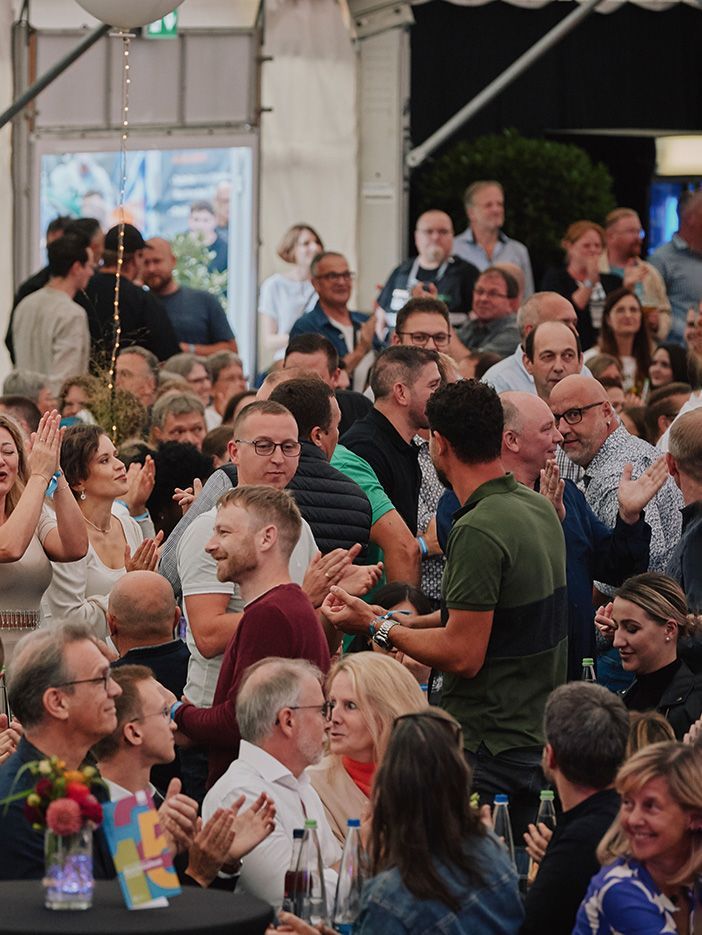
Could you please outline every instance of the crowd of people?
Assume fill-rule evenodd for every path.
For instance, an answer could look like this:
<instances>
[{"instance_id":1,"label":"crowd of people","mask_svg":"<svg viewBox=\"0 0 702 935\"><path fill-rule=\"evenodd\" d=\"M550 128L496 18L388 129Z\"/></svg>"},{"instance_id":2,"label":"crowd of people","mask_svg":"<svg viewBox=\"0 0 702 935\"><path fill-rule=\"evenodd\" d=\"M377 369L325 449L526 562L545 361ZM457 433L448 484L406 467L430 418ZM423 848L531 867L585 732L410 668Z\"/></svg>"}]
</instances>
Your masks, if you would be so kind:
<instances>
[{"instance_id":1,"label":"crowd of people","mask_svg":"<svg viewBox=\"0 0 702 935\"><path fill-rule=\"evenodd\" d=\"M702 420L702 191L685 199L674 239L644 261L640 220L632 209L618 208L600 222L575 220L563 236L564 265L545 272L537 292L527 247L504 233L504 189L489 179L472 183L464 194L468 228L455 238L449 215L433 209L417 218L414 255L390 273L369 316L350 308L354 273L308 224L291 226L277 252L289 267L260 286L260 336L271 367L248 380L227 316L212 295L179 285L172 245L127 225L104 233L93 219L59 219L48 229L48 265L19 288L6 341L15 363L0 396L0 633L4 661L0 748L0 879L41 879L44 843L13 794L31 786L27 762L56 755L72 770L90 760L102 776L104 800L151 790L182 883L257 895L275 910L277 931L319 931L281 908L295 830L316 819L327 894L333 899L349 819L360 819L367 874L355 932L626 933L692 932L696 877L702 870ZM95 877L116 875L102 830L95 831ZM544 789L556 793L556 828L535 820ZM492 827L506 795L515 847ZM120 271L120 336L113 374L115 282Z\"/></svg>"}]
</instances>

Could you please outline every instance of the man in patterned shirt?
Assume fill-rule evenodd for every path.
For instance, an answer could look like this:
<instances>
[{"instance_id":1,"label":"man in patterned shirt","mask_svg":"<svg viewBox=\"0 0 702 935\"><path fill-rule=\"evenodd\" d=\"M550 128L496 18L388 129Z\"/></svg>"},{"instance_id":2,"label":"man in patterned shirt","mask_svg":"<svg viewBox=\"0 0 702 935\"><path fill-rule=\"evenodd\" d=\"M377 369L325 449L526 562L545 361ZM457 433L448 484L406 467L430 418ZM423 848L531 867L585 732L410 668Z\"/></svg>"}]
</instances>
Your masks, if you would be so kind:
<instances>
[{"instance_id":1,"label":"man in patterned shirt","mask_svg":"<svg viewBox=\"0 0 702 935\"><path fill-rule=\"evenodd\" d=\"M600 383L577 374L565 377L550 392L550 405L557 427L563 436L562 448L571 460L585 470L579 485L593 511L604 524L613 529L619 508L617 492L623 472L631 466L631 477L637 478L660 457L653 446L641 439L630 435L620 423ZM680 537L682 496L670 477L645 509L645 518L652 531L650 547L649 570L664 571L671 553ZM595 583L603 593L608 593L606 586Z\"/></svg>"}]
</instances>

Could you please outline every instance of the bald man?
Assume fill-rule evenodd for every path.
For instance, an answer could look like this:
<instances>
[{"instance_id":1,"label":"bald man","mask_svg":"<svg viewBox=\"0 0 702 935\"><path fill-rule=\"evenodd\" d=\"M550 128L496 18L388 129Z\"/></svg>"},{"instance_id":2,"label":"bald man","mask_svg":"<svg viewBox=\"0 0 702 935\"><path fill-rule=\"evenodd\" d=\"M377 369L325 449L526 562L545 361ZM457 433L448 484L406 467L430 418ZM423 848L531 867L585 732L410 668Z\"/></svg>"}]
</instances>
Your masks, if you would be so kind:
<instances>
[{"instance_id":1,"label":"bald man","mask_svg":"<svg viewBox=\"0 0 702 935\"><path fill-rule=\"evenodd\" d=\"M410 298L427 296L437 298L445 302L449 309L451 324L454 328L465 323L472 304L472 291L480 271L475 266L453 255L453 225L450 217L441 210L429 210L418 218L415 230L415 244L418 256L405 261L392 272L378 298L377 303L384 312L387 325L391 328L395 327L397 313Z\"/></svg>"},{"instance_id":2,"label":"bald man","mask_svg":"<svg viewBox=\"0 0 702 935\"><path fill-rule=\"evenodd\" d=\"M583 658L595 656L594 610L592 600L593 578L598 577L612 585L619 585L629 576L645 571L648 566L651 530L642 517L642 510L665 480L666 472L663 464L659 465L653 478L649 474L635 482L624 479L618 489L619 511L613 531L599 521L588 505L583 494L571 480L560 483L553 458L562 436L546 403L534 394L523 392L507 392L500 395L504 416L501 458L505 470L510 471L520 483L537 490L552 501L562 524L566 546L566 569L568 597L569 642L568 647L568 680L580 679ZM440 505L440 541L445 533L446 521L461 506L450 491Z\"/></svg>"},{"instance_id":3,"label":"bald man","mask_svg":"<svg viewBox=\"0 0 702 935\"><path fill-rule=\"evenodd\" d=\"M156 236L147 242L143 255L143 279L150 290L156 294L165 307L180 344L181 351L206 356L225 350L237 352L237 343L223 308L217 298L209 292L179 285L174 277L177 261L169 242Z\"/></svg>"},{"instance_id":4,"label":"bald man","mask_svg":"<svg viewBox=\"0 0 702 935\"><path fill-rule=\"evenodd\" d=\"M619 507L617 493L625 467L635 479L660 460L659 453L653 446L641 439L631 436L620 423L601 383L580 375L571 375L564 378L550 391L550 406L557 427L563 437L561 447L571 461L583 468L584 474L579 485L594 513L610 529L614 527ZM664 571L671 554L680 537L682 496L670 476L646 507L645 517L652 530L648 570ZM611 589L598 583L598 588L605 593L611 593Z\"/></svg>"}]
</instances>

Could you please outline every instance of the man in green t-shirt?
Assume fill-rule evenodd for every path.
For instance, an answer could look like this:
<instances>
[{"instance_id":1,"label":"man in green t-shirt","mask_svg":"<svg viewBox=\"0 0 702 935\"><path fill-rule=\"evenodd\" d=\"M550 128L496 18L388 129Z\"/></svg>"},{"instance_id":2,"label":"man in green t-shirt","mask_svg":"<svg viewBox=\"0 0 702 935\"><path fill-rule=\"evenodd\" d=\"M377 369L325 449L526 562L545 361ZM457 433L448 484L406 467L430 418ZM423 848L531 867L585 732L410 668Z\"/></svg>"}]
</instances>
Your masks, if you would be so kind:
<instances>
[{"instance_id":1,"label":"man in green t-shirt","mask_svg":"<svg viewBox=\"0 0 702 935\"><path fill-rule=\"evenodd\" d=\"M474 788L486 802L497 792L509 793L514 833L520 833L534 818L543 777L540 767L543 711L549 692L566 680L567 620L564 537L554 509L548 501L506 474L500 458L504 418L499 398L490 386L470 380L441 387L430 399L426 408L431 428L430 449L440 480L453 489L462 505L448 541L442 591L441 627L429 619L385 620L375 638L444 673L443 707L462 723L465 753L474 769ZM335 587L322 610L332 622L350 632L368 631L368 611Z\"/></svg>"}]
</instances>

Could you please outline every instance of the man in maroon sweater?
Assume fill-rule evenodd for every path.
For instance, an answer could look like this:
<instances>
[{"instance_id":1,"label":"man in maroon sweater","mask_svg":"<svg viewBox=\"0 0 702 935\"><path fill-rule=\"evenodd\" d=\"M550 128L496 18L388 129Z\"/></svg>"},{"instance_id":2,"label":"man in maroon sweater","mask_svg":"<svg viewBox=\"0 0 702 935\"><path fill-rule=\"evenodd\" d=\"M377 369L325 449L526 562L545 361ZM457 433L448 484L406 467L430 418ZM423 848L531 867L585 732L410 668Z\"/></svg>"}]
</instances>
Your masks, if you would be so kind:
<instances>
[{"instance_id":1,"label":"man in maroon sweater","mask_svg":"<svg viewBox=\"0 0 702 935\"><path fill-rule=\"evenodd\" d=\"M288 570L290 555L300 535L301 516L289 492L262 486L243 486L227 492L219 501L214 533L205 548L217 562L217 575L220 581L233 581L239 584L245 607L241 622L226 647L211 709L198 708L185 699L173 706L173 715L180 732L209 751L208 788L221 776L238 753L240 737L235 712L235 703L241 679L248 666L269 656L307 659L326 673L330 663L329 649L322 627L311 603L299 586L292 583Z\"/></svg>"}]
</instances>

